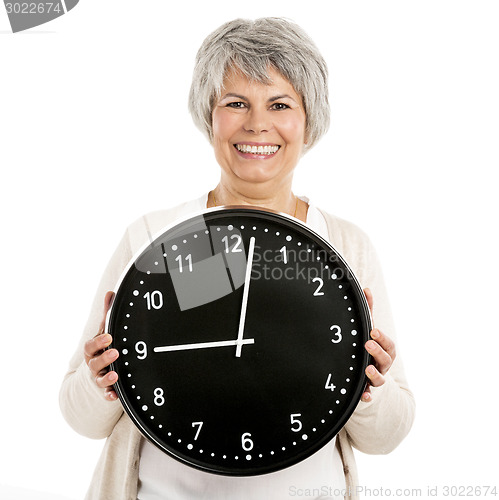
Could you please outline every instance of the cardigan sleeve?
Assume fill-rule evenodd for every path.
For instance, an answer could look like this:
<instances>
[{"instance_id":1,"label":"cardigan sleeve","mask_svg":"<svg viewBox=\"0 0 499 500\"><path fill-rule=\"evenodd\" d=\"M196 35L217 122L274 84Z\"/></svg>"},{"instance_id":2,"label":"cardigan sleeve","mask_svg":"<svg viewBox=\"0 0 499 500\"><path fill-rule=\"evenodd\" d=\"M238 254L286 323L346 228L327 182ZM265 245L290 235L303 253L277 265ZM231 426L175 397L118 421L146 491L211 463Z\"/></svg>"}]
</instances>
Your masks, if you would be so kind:
<instances>
[{"instance_id":1,"label":"cardigan sleeve","mask_svg":"<svg viewBox=\"0 0 499 500\"><path fill-rule=\"evenodd\" d=\"M365 233L351 223L330 216L326 216L332 241L343 254L363 288L369 288L373 296L373 325L392 339L396 346L396 359L385 376L385 384L379 387L371 387L372 398L370 402L360 402L345 427L351 445L364 453L373 454L387 454L398 446L411 429L415 413L415 401L407 382L400 353L397 347L397 338L386 288L379 260L371 242Z\"/></svg>"},{"instance_id":2,"label":"cardigan sleeve","mask_svg":"<svg viewBox=\"0 0 499 500\"><path fill-rule=\"evenodd\" d=\"M131 252L128 234L128 229L109 262L102 277L95 296L88 319L76 351L70 361L68 370L64 377L60 390L59 399L60 406L63 416L73 429L84 436L96 439L101 439L109 436L123 412L123 408L119 400L110 402L104 398L104 390L98 387L84 359L84 343L94 337L97 333L104 314L104 298L107 291L113 290L122 272L131 258Z\"/></svg>"}]
</instances>

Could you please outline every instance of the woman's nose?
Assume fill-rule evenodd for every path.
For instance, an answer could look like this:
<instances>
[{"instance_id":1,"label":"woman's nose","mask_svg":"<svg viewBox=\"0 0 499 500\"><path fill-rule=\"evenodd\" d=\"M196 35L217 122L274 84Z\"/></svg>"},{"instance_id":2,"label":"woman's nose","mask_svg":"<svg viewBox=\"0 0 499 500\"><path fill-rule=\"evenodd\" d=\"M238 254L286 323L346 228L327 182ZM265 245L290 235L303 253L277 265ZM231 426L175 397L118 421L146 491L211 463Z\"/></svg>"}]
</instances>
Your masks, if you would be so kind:
<instances>
[{"instance_id":1,"label":"woman's nose","mask_svg":"<svg viewBox=\"0 0 499 500\"><path fill-rule=\"evenodd\" d=\"M256 134L260 134L264 132L268 132L272 127L272 123L268 114L266 110L262 110L253 108L246 114L247 118L244 124L244 129L249 132Z\"/></svg>"}]
</instances>

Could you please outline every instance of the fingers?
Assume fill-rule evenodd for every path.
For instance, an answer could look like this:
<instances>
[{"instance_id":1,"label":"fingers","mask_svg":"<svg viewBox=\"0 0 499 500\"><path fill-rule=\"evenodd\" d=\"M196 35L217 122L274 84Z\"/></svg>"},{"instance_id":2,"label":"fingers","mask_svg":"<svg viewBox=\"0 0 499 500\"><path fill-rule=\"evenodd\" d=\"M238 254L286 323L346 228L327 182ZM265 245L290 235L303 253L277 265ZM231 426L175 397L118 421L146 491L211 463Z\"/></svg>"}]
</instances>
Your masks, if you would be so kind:
<instances>
[{"instance_id":1,"label":"fingers","mask_svg":"<svg viewBox=\"0 0 499 500\"><path fill-rule=\"evenodd\" d=\"M374 362L374 367L380 374L384 375L388 371L391 366L393 362L392 358L382 347L378 342L373 340L366 341L365 348L373 358ZM371 372L371 373L367 375L375 376L376 374Z\"/></svg>"},{"instance_id":2,"label":"fingers","mask_svg":"<svg viewBox=\"0 0 499 500\"><path fill-rule=\"evenodd\" d=\"M385 379L384 375L388 372L396 356L395 344L389 337L385 335L377 328L373 328L370 334L372 340L366 342L365 347L373 359L374 363L367 366L365 372L368 379L368 383L365 390L362 395L361 400L367 402L372 401L371 387L379 387L385 383ZM364 288L364 293L372 316L373 314L373 296L370 288Z\"/></svg>"},{"instance_id":3,"label":"fingers","mask_svg":"<svg viewBox=\"0 0 499 500\"><path fill-rule=\"evenodd\" d=\"M95 337L86 342L84 346L84 355L85 361L95 379L96 385L100 388L105 389L104 396L107 400L112 401L117 399L116 393L112 387L118 379L117 373L113 371L108 371L108 367L118 358L119 352L115 349L106 349L112 344L112 337L109 333L104 333L106 316L111 306L114 296L114 292L107 292L104 299L104 314L98 332Z\"/></svg>"},{"instance_id":4,"label":"fingers","mask_svg":"<svg viewBox=\"0 0 499 500\"><path fill-rule=\"evenodd\" d=\"M369 288L365 288L363 291L366 298L371 315L373 314L373 298L371 290Z\"/></svg>"},{"instance_id":5,"label":"fingers","mask_svg":"<svg viewBox=\"0 0 499 500\"><path fill-rule=\"evenodd\" d=\"M110 291L108 291L105 296L104 299L104 308L103 317L100 324L97 334L98 335L104 333L105 328L106 316L111 306L114 299L114 292Z\"/></svg>"},{"instance_id":6,"label":"fingers","mask_svg":"<svg viewBox=\"0 0 499 500\"><path fill-rule=\"evenodd\" d=\"M368 402L372 399L371 396L370 386L379 387L385 383L385 375L390 368L395 357L395 346L392 340L377 329L373 329L371 333L372 340L367 341L365 345L366 349L373 358L374 364L370 364L365 371L369 381L368 387L361 397L363 401Z\"/></svg>"},{"instance_id":7,"label":"fingers","mask_svg":"<svg viewBox=\"0 0 499 500\"><path fill-rule=\"evenodd\" d=\"M105 390L105 395L110 393L114 391L112 387L118 380L118 376L116 372L112 371L107 371L103 370L95 379L95 382L98 387Z\"/></svg>"},{"instance_id":8,"label":"fingers","mask_svg":"<svg viewBox=\"0 0 499 500\"><path fill-rule=\"evenodd\" d=\"M105 370L118 358L119 354L116 349L110 349L102 352L90 358L87 364L94 377L97 377L104 370Z\"/></svg>"},{"instance_id":9,"label":"fingers","mask_svg":"<svg viewBox=\"0 0 499 500\"><path fill-rule=\"evenodd\" d=\"M370 402L372 398L371 393L370 385L368 384L367 384L364 392L361 397L361 400L364 402Z\"/></svg>"},{"instance_id":10,"label":"fingers","mask_svg":"<svg viewBox=\"0 0 499 500\"><path fill-rule=\"evenodd\" d=\"M85 343L84 348L84 354L85 360L88 366L90 361L95 357L100 355L104 349L105 349L111 344L112 340L111 335L102 333L91 339Z\"/></svg>"},{"instance_id":11,"label":"fingers","mask_svg":"<svg viewBox=\"0 0 499 500\"><path fill-rule=\"evenodd\" d=\"M396 356L396 352L395 345L392 339L385 335L378 329L374 328L371 332L371 338L374 340L369 340L366 344L366 348L375 360L378 370L383 374L385 374L391 366Z\"/></svg>"}]
</instances>

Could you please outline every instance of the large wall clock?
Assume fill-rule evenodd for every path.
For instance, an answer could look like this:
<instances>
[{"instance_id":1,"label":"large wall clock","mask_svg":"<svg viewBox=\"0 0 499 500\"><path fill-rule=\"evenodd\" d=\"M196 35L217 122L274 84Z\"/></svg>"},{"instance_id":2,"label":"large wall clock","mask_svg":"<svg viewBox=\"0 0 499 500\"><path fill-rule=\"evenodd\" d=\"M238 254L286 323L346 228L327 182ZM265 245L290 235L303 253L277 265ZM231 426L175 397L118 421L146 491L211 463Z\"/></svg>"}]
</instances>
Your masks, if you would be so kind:
<instances>
[{"instance_id":1,"label":"large wall clock","mask_svg":"<svg viewBox=\"0 0 499 500\"><path fill-rule=\"evenodd\" d=\"M366 382L365 371L369 358L364 346L371 329L370 313L361 287L345 261L331 245L297 220L279 213L240 207L225 207L210 210L176 223L162 232L132 260L117 286L115 299L107 318L107 328L120 355L111 367L119 376L115 389L125 410L144 436L166 453L187 464L205 471L229 475L255 475L280 470L307 458L331 440L347 421L359 401Z\"/></svg>"}]
</instances>

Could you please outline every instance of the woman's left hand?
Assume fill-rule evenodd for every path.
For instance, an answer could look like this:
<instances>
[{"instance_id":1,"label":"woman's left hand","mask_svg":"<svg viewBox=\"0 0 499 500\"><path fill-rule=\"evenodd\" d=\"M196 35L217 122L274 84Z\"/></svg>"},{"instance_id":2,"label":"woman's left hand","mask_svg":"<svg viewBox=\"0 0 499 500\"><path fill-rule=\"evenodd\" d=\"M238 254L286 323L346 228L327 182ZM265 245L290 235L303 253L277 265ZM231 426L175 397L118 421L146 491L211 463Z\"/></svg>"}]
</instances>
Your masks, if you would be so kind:
<instances>
[{"instance_id":1,"label":"woman's left hand","mask_svg":"<svg viewBox=\"0 0 499 500\"><path fill-rule=\"evenodd\" d=\"M370 334L372 340L366 341L365 348L372 357L375 363L368 366L365 371L369 381L363 394L361 400L368 403L372 400L371 391L371 386L376 387L382 386L385 382L385 375L391 367L396 356L395 345L391 339L375 327ZM373 298L370 289L366 288L364 291L372 316L373 310Z\"/></svg>"}]
</instances>

